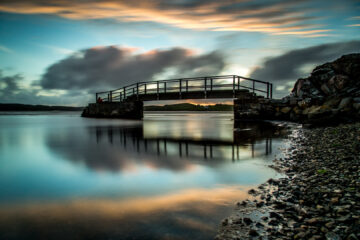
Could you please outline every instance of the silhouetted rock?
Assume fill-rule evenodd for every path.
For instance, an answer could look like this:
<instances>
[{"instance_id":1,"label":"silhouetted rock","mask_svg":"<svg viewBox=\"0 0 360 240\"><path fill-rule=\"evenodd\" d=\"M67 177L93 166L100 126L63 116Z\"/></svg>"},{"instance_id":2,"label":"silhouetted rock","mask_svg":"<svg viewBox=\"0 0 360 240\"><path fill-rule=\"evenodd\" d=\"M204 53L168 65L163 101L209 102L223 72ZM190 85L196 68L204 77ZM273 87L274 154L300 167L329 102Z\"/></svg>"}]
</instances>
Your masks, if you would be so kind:
<instances>
[{"instance_id":1,"label":"silhouetted rock","mask_svg":"<svg viewBox=\"0 0 360 240\"><path fill-rule=\"evenodd\" d=\"M301 78L297 80L290 95L280 99L252 99L251 104L246 105L247 109L242 111L250 114L241 115L242 118L274 120L285 120L306 123L336 123L354 121L360 119L360 54L348 54L332 62L317 66L307 78ZM235 117L240 115L235 112L240 111L236 101L234 101Z\"/></svg>"}]
</instances>

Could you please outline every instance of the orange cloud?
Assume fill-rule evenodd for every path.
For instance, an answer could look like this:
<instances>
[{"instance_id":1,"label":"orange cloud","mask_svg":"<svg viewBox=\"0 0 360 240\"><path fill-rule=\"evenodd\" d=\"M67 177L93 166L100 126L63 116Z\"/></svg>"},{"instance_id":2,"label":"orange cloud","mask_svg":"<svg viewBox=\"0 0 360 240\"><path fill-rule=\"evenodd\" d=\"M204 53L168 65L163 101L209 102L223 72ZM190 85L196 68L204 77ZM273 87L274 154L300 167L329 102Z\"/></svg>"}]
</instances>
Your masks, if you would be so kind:
<instances>
[{"instance_id":1,"label":"orange cloud","mask_svg":"<svg viewBox=\"0 0 360 240\"><path fill-rule=\"evenodd\" d=\"M304 21L311 20L314 18L306 16L305 12L296 8L298 3L295 1L286 1L274 4L258 4L243 0L231 1L224 1L187 5L182 5L165 1L157 1L153 0L141 1L114 1L110 0L100 1L77 1L64 0L52 1L51 4L46 4L42 1L36 1L16 0L14 1L6 1L0 4L0 11L25 14L50 14L76 20L85 19L99 19L110 18L121 21L130 22L144 22L148 21L166 24L181 28L200 30L223 31L238 31L261 32L272 34L313 35L308 31L330 31L328 30L314 30L317 26L314 24L303 24ZM295 28L304 31L298 31L288 32ZM235 4L244 4L238 6Z\"/></svg>"}]
</instances>

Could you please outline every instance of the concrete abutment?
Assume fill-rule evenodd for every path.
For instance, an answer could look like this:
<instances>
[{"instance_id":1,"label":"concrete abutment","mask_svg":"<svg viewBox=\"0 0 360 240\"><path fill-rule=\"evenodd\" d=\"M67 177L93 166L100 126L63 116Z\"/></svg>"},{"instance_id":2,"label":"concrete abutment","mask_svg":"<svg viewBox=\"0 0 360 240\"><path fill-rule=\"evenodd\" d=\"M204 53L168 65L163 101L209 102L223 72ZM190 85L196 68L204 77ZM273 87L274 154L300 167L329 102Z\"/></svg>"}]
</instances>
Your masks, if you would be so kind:
<instances>
[{"instance_id":1,"label":"concrete abutment","mask_svg":"<svg viewBox=\"0 0 360 240\"><path fill-rule=\"evenodd\" d=\"M130 101L128 102L113 102L95 103L91 103L83 110L82 117L99 118L108 118L131 119L143 119L143 101Z\"/></svg>"}]
</instances>

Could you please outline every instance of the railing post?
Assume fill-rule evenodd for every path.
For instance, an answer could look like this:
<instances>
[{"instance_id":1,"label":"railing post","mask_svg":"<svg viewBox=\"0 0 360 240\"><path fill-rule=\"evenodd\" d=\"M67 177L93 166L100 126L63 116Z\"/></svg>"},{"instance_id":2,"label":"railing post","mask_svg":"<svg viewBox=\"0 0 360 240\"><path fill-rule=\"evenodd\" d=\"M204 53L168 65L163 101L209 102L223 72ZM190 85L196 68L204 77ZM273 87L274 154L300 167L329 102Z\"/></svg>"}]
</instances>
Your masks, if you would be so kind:
<instances>
[{"instance_id":1,"label":"railing post","mask_svg":"<svg viewBox=\"0 0 360 240\"><path fill-rule=\"evenodd\" d=\"M252 88L254 94L255 91L255 81L253 81L253 87Z\"/></svg>"},{"instance_id":2,"label":"railing post","mask_svg":"<svg viewBox=\"0 0 360 240\"><path fill-rule=\"evenodd\" d=\"M126 87L123 88L124 94L124 101L126 97Z\"/></svg>"},{"instance_id":3,"label":"railing post","mask_svg":"<svg viewBox=\"0 0 360 240\"><path fill-rule=\"evenodd\" d=\"M182 81L180 78L179 83L179 97L181 100L182 86Z\"/></svg>"},{"instance_id":4,"label":"railing post","mask_svg":"<svg viewBox=\"0 0 360 240\"><path fill-rule=\"evenodd\" d=\"M159 100L159 81L157 81L157 100Z\"/></svg>"},{"instance_id":5,"label":"railing post","mask_svg":"<svg viewBox=\"0 0 360 240\"><path fill-rule=\"evenodd\" d=\"M112 102L112 91L110 91L109 98L109 102Z\"/></svg>"},{"instance_id":6,"label":"railing post","mask_svg":"<svg viewBox=\"0 0 360 240\"><path fill-rule=\"evenodd\" d=\"M98 100L98 93L96 93L96 102L95 100L96 104Z\"/></svg>"},{"instance_id":7,"label":"railing post","mask_svg":"<svg viewBox=\"0 0 360 240\"><path fill-rule=\"evenodd\" d=\"M237 77L238 81L238 90L240 90L240 77L239 76Z\"/></svg>"},{"instance_id":8,"label":"railing post","mask_svg":"<svg viewBox=\"0 0 360 240\"><path fill-rule=\"evenodd\" d=\"M188 92L188 80L186 80L186 92Z\"/></svg>"},{"instance_id":9,"label":"railing post","mask_svg":"<svg viewBox=\"0 0 360 240\"><path fill-rule=\"evenodd\" d=\"M145 95L147 92L147 84L145 82L144 89Z\"/></svg>"},{"instance_id":10,"label":"railing post","mask_svg":"<svg viewBox=\"0 0 360 240\"><path fill-rule=\"evenodd\" d=\"M166 82L164 82L164 93L166 93Z\"/></svg>"},{"instance_id":11,"label":"railing post","mask_svg":"<svg viewBox=\"0 0 360 240\"><path fill-rule=\"evenodd\" d=\"M235 75L233 75L233 97L235 97Z\"/></svg>"},{"instance_id":12,"label":"railing post","mask_svg":"<svg viewBox=\"0 0 360 240\"><path fill-rule=\"evenodd\" d=\"M107 97L107 101L110 102L110 94L108 92Z\"/></svg>"},{"instance_id":13,"label":"railing post","mask_svg":"<svg viewBox=\"0 0 360 240\"><path fill-rule=\"evenodd\" d=\"M120 96L120 102L122 102L122 94L123 93L119 92Z\"/></svg>"},{"instance_id":14,"label":"railing post","mask_svg":"<svg viewBox=\"0 0 360 240\"><path fill-rule=\"evenodd\" d=\"M207 77L205 77L204 82L204 95L206 99L207 97Z\"/></svg>"},{"instance_id":15,"label":"railing post","mask_svg":"<svg viewBox=\"0 0 360 240\"><path fill-rule=\"evenodd\" d=\"M212 92L213 88L213 80L214 79L210 78L210 89Z\"/></svg>"},{"instance_id":16,"label":"railing post","mask_svg":"<svg viewBox=\"0 0 360 240\"><path fill-rule=\"evenodd\" d=\"M139 83L136 83L136 88L137 94L136 92L137 98L138 101L139 99Z\"/></svg>"},{"instance_id":17,"label":"railing post","mask_svg":"<svg viewBox=\"0 0 360 240\"><path fill-rule=\"evenodd\" d=\"M269 83L267 81L267 98L269 98Z\"/></svg>"},{"instance_id":18,"label":"railing post","mask_svg":"<svg viewBox=\"0 0 360 240\"><path fill-rule=\"evenodd\" d=\"M270 87L270 99L272 99L272 95L273 85L271 82Z\"/></svg>"}]
</instances>

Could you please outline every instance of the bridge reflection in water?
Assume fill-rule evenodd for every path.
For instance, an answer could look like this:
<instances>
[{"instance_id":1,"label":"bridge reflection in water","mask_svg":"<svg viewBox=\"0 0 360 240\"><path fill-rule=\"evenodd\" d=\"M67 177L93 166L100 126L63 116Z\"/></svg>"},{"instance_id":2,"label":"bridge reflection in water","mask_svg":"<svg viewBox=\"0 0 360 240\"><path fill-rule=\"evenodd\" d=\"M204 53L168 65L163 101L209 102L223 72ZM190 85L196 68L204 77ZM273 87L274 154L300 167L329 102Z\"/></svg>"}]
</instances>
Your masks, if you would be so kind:
<instances>
[{"instance_id":1,"label":"bridge reflection in water","mask_svg":"<svg viewBox=\"0 0 360 240\"><path fill-rule=\"evenodd\" d=\"M200 138L182 137L178 138L170 136L150 136L146 134L146 123L143 127L139 127L126 128L113 126L101 127L96 127L89 131L96 136L96 142L99 144L109 144L118 147L126 152L135 153L142 155L163 157L199 159L205 160L226 160L237 161L244 159L266 156L272 153L272 138L279 137L281 131L275 125L263 123L261 125L253 123L242 123L235 128L232 139L223 139L217 140L209 138Z\"/></svg>"}]
</instances>

